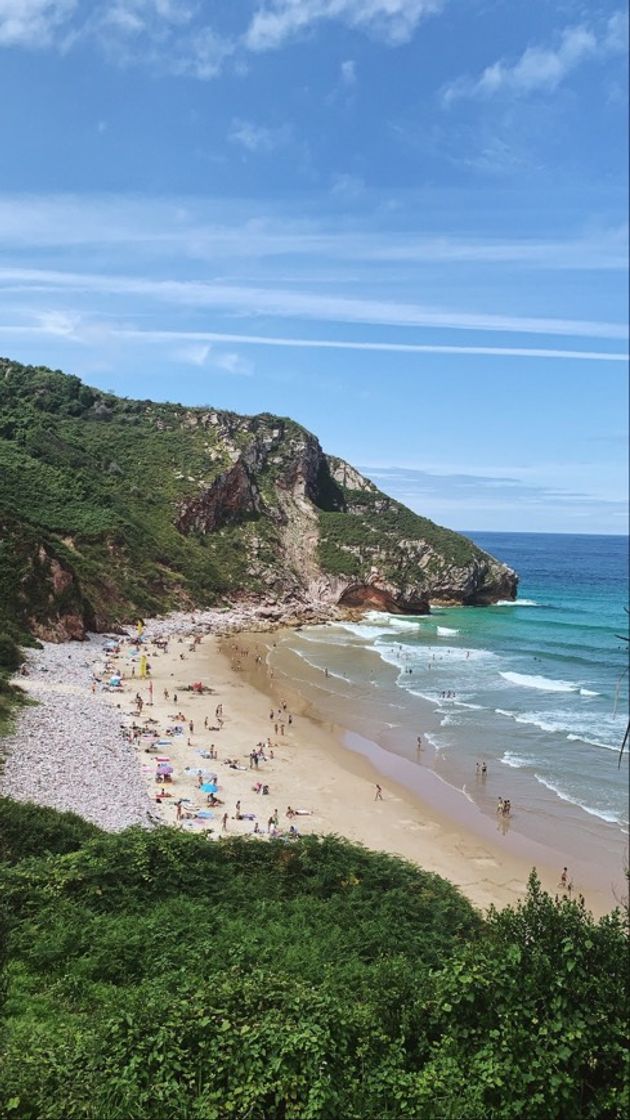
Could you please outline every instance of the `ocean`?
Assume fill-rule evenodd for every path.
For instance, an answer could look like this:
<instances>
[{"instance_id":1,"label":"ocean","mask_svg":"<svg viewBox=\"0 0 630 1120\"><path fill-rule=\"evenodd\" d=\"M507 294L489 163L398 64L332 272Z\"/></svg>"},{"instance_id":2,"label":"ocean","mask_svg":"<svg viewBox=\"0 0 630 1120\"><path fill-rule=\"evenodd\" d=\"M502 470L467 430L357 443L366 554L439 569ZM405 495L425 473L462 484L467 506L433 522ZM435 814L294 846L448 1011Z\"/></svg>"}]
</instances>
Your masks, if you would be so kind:
<instances>
[{"instance_id":1,"label":"ocean","mask_svg":"<svg viewBox=\"0 0 630 1120\"><path fill-rule=\"evenodd\" d=\"M467 532L477 544L518 571L520 578L518 601L485 608L461 607L434 608L430 616L417 618L370 613L360 622L313 627L284 636L282 648L294 661L291 671L300 679L299 661L303 669L301 685L320 711L390 751L431 769L486 813L494 815L498 796L511 798L514 825L530 836L552 843L561 819L587 834L597 826L620 833L628 830L628 753L619 769L618 756L628 717L628 647L617 635L627 634L628 539L610 536ZM487 776L481 778L476 765L486 763Z\"/></svg>"}]
</instances>

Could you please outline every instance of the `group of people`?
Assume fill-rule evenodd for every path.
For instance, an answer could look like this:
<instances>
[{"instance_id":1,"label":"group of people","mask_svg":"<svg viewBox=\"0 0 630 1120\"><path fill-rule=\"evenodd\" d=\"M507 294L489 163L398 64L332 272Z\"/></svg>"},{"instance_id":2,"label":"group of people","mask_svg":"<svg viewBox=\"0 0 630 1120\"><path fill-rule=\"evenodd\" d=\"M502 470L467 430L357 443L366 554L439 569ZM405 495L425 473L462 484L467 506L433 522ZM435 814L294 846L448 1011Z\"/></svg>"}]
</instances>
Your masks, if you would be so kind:
<instances>
[{"instance_id":1,"label":"group of people","mask_svg":"<svg viewBox=\"0 0 630 1120\"><path fill-rule=\"evenodd\" d=\"M511 812L511 803L510 799L504 799L503 797L499 797L497 803L497 808L496 810L497 814L503 817L509 817Z\"/></svg>"}]
</instances>

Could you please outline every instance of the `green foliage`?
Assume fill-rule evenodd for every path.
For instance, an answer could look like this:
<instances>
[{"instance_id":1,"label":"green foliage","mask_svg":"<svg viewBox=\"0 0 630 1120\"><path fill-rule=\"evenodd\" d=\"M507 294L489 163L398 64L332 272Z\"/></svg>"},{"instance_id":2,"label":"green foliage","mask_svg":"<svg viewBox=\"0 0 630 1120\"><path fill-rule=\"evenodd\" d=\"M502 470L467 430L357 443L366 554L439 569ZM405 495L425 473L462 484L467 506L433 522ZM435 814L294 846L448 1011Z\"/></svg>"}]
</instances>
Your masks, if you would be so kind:
<instances>
[{"instance_id":1,"label":"green foliage","mask_svg":"<svg viewBox=\"0 0 630 1120\"><path fill-rule=\"evenodd\" d=\"M13 673L19 668L22 658L19 647L15 640L7 634L0 632L0 672L4 670Z\"/></svg>"},{"instance_id":2,"label":"green foliage","mask_svg":"<svg viewBox=\"0 0 630 1120\"><path fill-rule=\"evenodd\" d=\"M167 829L106 835L65 816L47 810L0 804L11 835L0 884L8 925L9 964L0 1113L35 1120L67 1118L243 1120L403 1120L506 1118L620 1118L624 1113L624 1041L627 932L618 913L596 923L576 902L553 902L532 878L527 901L483 920L449 883L398 860L331 837L264 843L238 838L217 842Z\"/></svg>"},{"instance_id":3,"label":"green foliage","mask_svg":"<svg viewBox=\"0 0 630 1120\"><path fill-rule=\"evenodd\" d=\"M343 494L343 512L339 512L340 505L327 507L320 512L319 558L323 567L335 574L367 579L376 556L382 572L393 584L401 589L409 582L418 586L433 584L451 567L460 567L486 561L488 557L466 537L441 527L415 513L376 490L345 490ZM428 560L420 569L417 554L409 549L409 542L418 542L420 554L429 553Z\"/></svg>"},{"instance_id":4,"label":"green foliage","mask_svg":"<svg viewBox=\"0 0 630 1120\"><path fill-rule=\"evenodd\" d=\"M282 497L301 477L308 478L310 495L321 512L320 562L325 572L366 579L375 563L395 586L410 584L422 588L451 564L470 564L484 555L470 542L412 513L376 490L346 490L332 478L331 464L303 428L289 419L263 414L255 417L119 398L84 385L74 376L0 359L0 627L38 633L69 614L100 630L130 620L138 614L163 613L174 607L212 605L231 592L256 592L282 584L283 569L290 564L281 530L287 516ZM202 494L234 462L234 451L247 453L262 508L211 531L181 533L177 527L183 503ZM404 541L420 542L420 554L411 553ZM428 563L417 563L423 549L432 548ZM318 455L316 478L308 476Z\"/></svg>"},{"instance_id":5,"label":"green foliage","mask_svg":"<svg viewBox=\"0 0 630 1120\"><path fill-rule=\"evenodd\" d=\"M20 803L5 797L0 797L0 863L15 864L28 857L52 854L61 854L77 850L90 839L98 835L100 829L73 813L62 813L30 803Z\"/></svg>"}]
</instances>

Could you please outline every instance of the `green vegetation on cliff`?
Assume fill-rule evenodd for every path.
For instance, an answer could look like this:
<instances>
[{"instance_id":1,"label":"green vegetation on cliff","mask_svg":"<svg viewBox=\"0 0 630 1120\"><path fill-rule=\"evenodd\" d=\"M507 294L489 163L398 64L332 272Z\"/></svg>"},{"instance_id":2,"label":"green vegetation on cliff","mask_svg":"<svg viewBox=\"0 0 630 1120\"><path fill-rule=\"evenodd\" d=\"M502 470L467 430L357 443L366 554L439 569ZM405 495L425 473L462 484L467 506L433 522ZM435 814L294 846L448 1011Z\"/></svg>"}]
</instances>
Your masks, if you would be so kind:
<instances>
[{"instance_id":1,"label":"green vegetation on cliff","mask_svg":"<svg viewBox=\"0 0 630 1120\"><path fill-rule=\"evenodd\" d=\"M0 854L0 891L6 958L0 1113L29 1120L160 1120L164 1117L218 1120L478 1120L482 1117L528 1120L614 1120L626 1116L627 931L619 913L595 922L575 901L553 901L532 877L526 902L483 920L448 882L386 855L371 853L334 837L264 843L240 838L217 842L167 829L106 835L72 816L0 800L0 833L8 837Z\"/></svg>"},{"instance_id":2,"label":"green vegetation on cliff","mask_svg":"<svg viewBox=\"0 0 630 1120\"><path fill-rule=\"evenodd\" d=\"M43 636L81 636L85 627L105 628L143 614L160 613L172 608L212 605L229 596L248 594L280 600L307 600L312 582L323 588L331 576L331 595L343 593L334 577L381 584L397 607L426 602L433 589L469 601L486 601L514 593L515 577L466 539L435 525L388 498L340 460L325 456L315 437L291 420L264 414L246 417L219 410L123 399L85 386L77 377L0 359L0 620L13 638L27 631Z\"/></svg>"}]
</instances>

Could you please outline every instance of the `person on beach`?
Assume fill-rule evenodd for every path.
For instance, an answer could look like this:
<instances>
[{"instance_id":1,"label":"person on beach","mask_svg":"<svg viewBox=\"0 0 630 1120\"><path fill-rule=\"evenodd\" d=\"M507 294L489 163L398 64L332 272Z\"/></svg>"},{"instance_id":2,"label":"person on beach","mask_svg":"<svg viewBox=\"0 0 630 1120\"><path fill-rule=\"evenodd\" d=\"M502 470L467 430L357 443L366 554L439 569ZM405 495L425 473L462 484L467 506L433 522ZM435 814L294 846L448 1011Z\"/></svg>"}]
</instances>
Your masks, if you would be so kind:
<instances>
[{"instance_id":1,"label":"person on beach","mask_svg":"<svg viewBox=\"0 0 630 1120\"><path fill-rule=\"evenodd\" d=\"M227 831L228 818L228 814L229 813L225 812L222 818L222 831Z\"/></svg>"},{"instance_id":2,"label":"person on beach","mask_svg":"<svg viewBox=\"0 0 630 1120\"><path fill-rule=\"evenodd\" d=\"M562 872L559 885L563 889L567 889L569 880L568 877L568 869L565 865Z\"/></svg>"},{"instance_id":3,"label":"person on beach","mask_svg":"<svg viewBox=\"0 0 630 1120\"><path fill-rule=\"evenodd\" d=\"M382 791L382 787L377 783L375 786L375 801L379 800L382 801L383 799Z\"/></svg>"},{"instance_id":4,"label":"person on beach","mask_svg":"<svg viewBox=\"0 0 630 1120\"><path fill-rule=\"evenodd\" d=\"M497 806L496 810L497 814L502 814L504 810L504 799L501 797L499 797L497 802Z\"/></svg>"},{"instance_id":5,"label":"person on beach","mask_svg":"<svg viewBox=\"0 0 630 1120\"><path fill-rule=\"evenodd\" d=\"M486 778L487 776L487 766L485 762L483 762L481 768L481 773L482 779Z\"/></svg>"}]
</instances>

